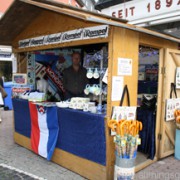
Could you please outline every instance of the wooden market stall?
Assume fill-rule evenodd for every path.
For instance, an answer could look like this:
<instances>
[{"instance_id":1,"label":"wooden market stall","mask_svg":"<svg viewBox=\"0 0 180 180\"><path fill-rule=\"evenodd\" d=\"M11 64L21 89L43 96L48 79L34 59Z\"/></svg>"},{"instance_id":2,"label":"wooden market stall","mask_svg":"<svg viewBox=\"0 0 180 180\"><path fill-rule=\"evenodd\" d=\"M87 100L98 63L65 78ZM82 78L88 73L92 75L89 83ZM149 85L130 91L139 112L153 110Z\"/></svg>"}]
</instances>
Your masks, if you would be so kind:
<instances>
[{"instance_id":1,"label":"wooden market stall","mask_svg":"<svg viewBox=\"0 0 180 180\"><path fill-rule=\"evenodd\" d=\"M170 88L170 83L174 81L174 75L176 68L180 62L180 51L178 51L178 46L179 40L162 34L128 24L124 21L106 16L88 12L59 3L43 0L16 0L1 19L0 24L0 44L7 45L12 45L13 51L17 57L17 61L18 73L26 73L27 62L25 53L30 52L58 48L71 47L95 44L108 44L108 84L107 111L104 119L105 131L105 163L101 164L76 155L60 148L56 148L53 156L52 161L81 175L89 179L113 179L115 157L114 156L114 146L113 139L106 124L111 119L112 107L119 105L119 101L111 101L112 81L112 76L118 76L118 59L119 57L132 59L132 74L128 76L124 76L124 84L128 85L131 99L130 100L131 106L137 106L138 83L139 51L139 46L146 46L159 49L159 60L157 105L156 126L155 136L156 142L156 153L153 160L145 159L141 160L136 166L136 171L140 170L162 157L168 156L174 152L174 141L175 127L172 121L164 122L165 108L165 99L169 98ZM102 27L102 32L106 32L106 35L102 36L75 39L64 42L43 44L39 41L39 45L27 46L27 40L31 38L36 38L48 35L82 29L90 28ZM26 148L31 150L30 142L30 138L23 135L15 131L14 134L14 139L16 143ZM178 95L180 95L178 90Z\"/></svg>"}]
</instances>

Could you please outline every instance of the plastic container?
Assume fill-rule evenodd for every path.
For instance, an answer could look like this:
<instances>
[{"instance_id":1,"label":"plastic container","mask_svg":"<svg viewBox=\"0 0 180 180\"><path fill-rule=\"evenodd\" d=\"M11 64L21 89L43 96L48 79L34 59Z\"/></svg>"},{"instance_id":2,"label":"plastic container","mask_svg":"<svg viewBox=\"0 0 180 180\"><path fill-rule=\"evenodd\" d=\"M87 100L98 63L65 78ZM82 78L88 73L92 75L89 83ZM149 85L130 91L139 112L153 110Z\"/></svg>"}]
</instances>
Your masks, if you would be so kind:
<instances>
[{"instance_id":1,"label":"plastic container","mask_svg":"<svg viewBox=\"0 0 180 180\"><path fill-rule=\"evenodd\" d=\"M175 143L175 159L176 159L180 160L180 130L178 129L176 129Z\"/></svg>"},{"instance_id":2,"label":"plastic container","mask_svg":"<svg viewBox=\"0 0 180 180\"><path fill-rule=\"evenodd\" d=\"M4 82L4 88L6 92L8 95L4 100L4 106L9 108L9 110L12 110L13 109L11 96L13 83L11 82Z\"/></svg>"}]
</instances>

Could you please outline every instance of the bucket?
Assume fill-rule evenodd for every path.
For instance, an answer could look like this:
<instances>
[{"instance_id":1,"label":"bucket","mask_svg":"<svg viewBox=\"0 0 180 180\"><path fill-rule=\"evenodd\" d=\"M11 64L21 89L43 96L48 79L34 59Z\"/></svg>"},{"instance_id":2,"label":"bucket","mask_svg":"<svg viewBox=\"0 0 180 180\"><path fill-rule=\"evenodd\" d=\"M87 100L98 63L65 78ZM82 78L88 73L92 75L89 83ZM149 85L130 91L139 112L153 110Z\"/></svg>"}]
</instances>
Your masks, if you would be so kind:
<instances>
[{"instance_id":1,"label":"bucket","mask_svg":"<svg viewBox=\"0 0 180 180\"><path fill-rule=\"evenodd\" d=\"M120 157L116 155L115 163L114 172L114 180L133 180L134 178L135 173L134 166L135 162L135 158L131 159L120 158Z\"/></svg>"}]
</instances>

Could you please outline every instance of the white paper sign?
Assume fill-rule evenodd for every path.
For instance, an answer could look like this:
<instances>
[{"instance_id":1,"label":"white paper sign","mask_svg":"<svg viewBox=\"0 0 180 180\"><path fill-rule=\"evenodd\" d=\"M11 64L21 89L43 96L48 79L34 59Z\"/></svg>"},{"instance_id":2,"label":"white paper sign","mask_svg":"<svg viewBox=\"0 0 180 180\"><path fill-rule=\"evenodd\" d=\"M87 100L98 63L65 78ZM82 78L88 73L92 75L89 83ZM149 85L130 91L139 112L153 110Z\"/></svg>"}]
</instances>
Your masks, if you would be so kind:
<instances>
[{"instance_id":1,"label":"white paper sign","mask_svg":"<svg viewBox=\"0 0 180 180\"><path fill-rule=\"evenodd\" d=\"M108 68L107 68L102 80L103 82L107 84L108 82Z\"/></svg>"},{"instance_id":2,"label":"white paper sign","mask_svg":"<svg viewBox=\"0 0 180 180\"><path fill-rule=\"evenodd\" d=\"M121 98L123 90L124 82L124 78L120 76L113 76L112 79L112 92L111 97L112 101L117 101L121 100Z\"/></svg>"},{"instance_id":3,"label":"white paper sign","mask_svg":"<svg viewBox=\"0 0 180 180\"><path fill-rule=\"evenodd\" d=\"M176 70L176 89L180 89L180 67L177 67Z\"/></svg>"},{"instance_id":4,"label":"white paper sign","mask_svg":"<svg viewBox=\"0 0 180 180\"><path fill-rule=\"evenodd\" d=\"M118 75L127 76L131 76L132 74L132 59L122 58L118 58Z\"/></svg>"}]
</instances>

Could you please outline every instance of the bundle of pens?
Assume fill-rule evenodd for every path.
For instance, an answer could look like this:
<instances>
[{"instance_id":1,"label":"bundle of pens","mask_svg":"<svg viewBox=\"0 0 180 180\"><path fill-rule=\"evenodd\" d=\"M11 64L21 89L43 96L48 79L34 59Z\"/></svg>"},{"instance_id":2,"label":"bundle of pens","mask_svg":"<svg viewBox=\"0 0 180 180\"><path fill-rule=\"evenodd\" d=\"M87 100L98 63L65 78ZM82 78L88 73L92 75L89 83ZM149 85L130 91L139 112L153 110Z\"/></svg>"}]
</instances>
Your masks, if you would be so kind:
<instances>
[{"instance_id":1,"label":"bundle of pens","mask_svg":"<svg viewBox=\"0 0 180 180\"><path fill-rule=\"evenodd\" d=\"M132 159L136 158L137 152L137 146L141 144L141 140L139 137L139 131L143 130L142 129L142 123L137 120L119 120L121 121L113 120L109 120L108 125L108 126L112 131L116 132L116 135L114 136L114 140L116 152L116 156L127 159Z\"/></svg>"}]
</instances>

